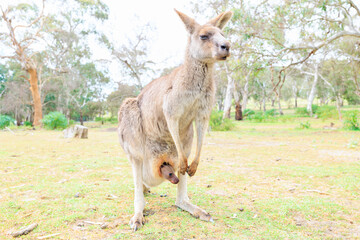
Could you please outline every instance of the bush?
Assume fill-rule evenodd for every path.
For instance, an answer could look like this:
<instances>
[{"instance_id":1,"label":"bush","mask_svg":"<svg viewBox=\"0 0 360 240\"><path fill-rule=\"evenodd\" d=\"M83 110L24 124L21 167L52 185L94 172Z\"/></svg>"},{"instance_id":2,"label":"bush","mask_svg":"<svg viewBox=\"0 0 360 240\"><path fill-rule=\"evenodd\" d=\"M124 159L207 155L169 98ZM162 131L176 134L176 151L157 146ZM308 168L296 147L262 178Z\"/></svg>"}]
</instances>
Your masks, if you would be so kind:
<instances>
[{"instance_id":1,"label":"bush","mask_svg":"<svg viewBox=\"0 0 360 240\"><path fill-rule=\"evenodd\" d=\"M243 116L246 117L250 117L256 113L252 110L250 109L245 109L243 113Z\"/></svg>"},{"instance_id":2,"label":"bush","mask_svg":"<svg viewBox=\"0 0 360 240\"><path fill-rule=\"evenodd\" d=\"M264 112L262 111L257 111L252 115L251 115L247 118L252 121L260 123L261 122L274 122L278 121L278 114L275 109L272 109Z\"/></svg>"},{"instance_id":3,"label":"bush","mask_svg":"<svg viewBox=\"0 0 360 240\"><path fill-rule=\"evenodd\" d=\"M6 127L10 126L12 123L13 125L15 120L12 117L5 115L0 115L0 129L4 129Z\"/></svg>"},{"instance_id":4,"label":"bush","mask_svg":"<svg viewBox=\"0 0 360 240\"><path fill-rule=\"evenodd\" d=\"M106 117L108 118L104 117L95 117L95 121L98 122L107 122L113 124L118 123L118 121L117 117Z\"/></svg>"},{"instance_id":5,"label":"bush","mask_svg":"<svg viewBox=\"0 0 360 240\"><path fill-rule=\"evenodd\" d=\"M360 115L358 110L353 110L351 111L345 112L344 121L344 128L350 130L360 130L360 122L359 124L360 119Z\"/></svg>"},{"instance_id":6,"label":"bush","mask_svg":"<svg viewBox=\"0 0 360 240\"><path fill-rule=\"evenodd\" d=\"M43 124L45 128L50 129L63 129L67 127L68 123L66 118L65 115L59 112L50 112L49 114L45 115L42 121Z\"/></svg>"},{"instance_id":7,"label":"bush","mask_svg":"<svg viewBox=\"0 0 360 240\"><path fill-rule=\"evenodd\" d=\"M310 129L311 127L311 123L310 125L309 121L304 122L306 123L301 122L300 125L300 129Z\"/></svg>"},{"instance_id":8,"label":"bush","mask_svg":"<svg viewBox=\"0 0 360 240\"><path fill-rule=\"evenodd\" d=\"M25 121L24 124L24 126L28 127L32 127L33 126L31 122L27 121Z\"/></svg>"},{"instance_id":9,"label":"bush","mask_svg":"<svg viewBox=\"0 0 360 240\"><path fill-rule=\"evenodd\" d=\"M338 114L337 110L335 106L331 106L326 105L316 108L316 111L313 112L318 116L318 118L325 120L325 119L334 118L338 118Z\"/></svg>"},{"instance_id":10,"label":"bush","mask_svg":"<svg viewBox=\"0 0 360 240\"><path fill-rule=\"evenodd\" d=\"M270 110L265 111L264 115L265 113L265 116L272 116L273 117L279 114L277 113L276 109L272 109Z\"/></svg>"},{"instance_id":11,"label":"bush","mask_svg":"<svg viewBox=\"0 0 360 240\"><path fill-rule=\"evenodd\" d=\"M212 130L217 131L228 131L233 129L234 127L234 123L229 119L223 119L223 112L221 111L213 111L211 114L209 124Z\"/></svg>"},{"instance_id":12,"label":"bush","mask_svg":"<svg viewBox=\"0 0 360 240\"><path fill-rule=\"evenodd\" d=\"M309 112L308 112L306 107L301 107L303 108L296 108L295 110L295 114L300 117L302 117L309 116Z\"/></svg>"}]
</instances>

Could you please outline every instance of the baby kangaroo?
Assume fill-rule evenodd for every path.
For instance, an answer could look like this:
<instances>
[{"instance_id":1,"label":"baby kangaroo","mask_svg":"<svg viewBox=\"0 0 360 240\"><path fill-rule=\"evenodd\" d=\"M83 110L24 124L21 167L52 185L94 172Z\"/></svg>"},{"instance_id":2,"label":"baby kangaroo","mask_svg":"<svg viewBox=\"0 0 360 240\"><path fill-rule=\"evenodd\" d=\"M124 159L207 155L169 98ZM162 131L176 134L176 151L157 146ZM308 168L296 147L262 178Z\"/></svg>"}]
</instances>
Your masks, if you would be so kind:
<instances>
[{"instance_id":1,"label":"baby kangaroo","mask_svg":"<svg viewBox=\"0 0 360 240\"><path fill-rule=\"evenodd\" d=\"M176 184L180 181L179 180L175 174L174 169L169 163L165 162L160 166L160 168L161 176L167 180L174 184Z\"/></svg>"}]
</instances>

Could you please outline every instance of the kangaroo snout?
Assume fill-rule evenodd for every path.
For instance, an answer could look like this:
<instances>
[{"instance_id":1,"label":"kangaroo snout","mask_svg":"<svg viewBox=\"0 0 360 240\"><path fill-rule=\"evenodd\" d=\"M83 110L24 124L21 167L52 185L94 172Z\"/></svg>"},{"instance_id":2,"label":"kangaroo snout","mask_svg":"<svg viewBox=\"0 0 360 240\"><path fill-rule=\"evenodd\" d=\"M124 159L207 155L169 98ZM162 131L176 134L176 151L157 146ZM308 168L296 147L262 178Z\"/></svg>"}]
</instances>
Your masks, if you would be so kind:
<instances>
[{"instance_id":1,"label":"kangaroo snout","mask_svg":"<svg viewBox=\"0 0 360 240\"><path fill-rule=\"evenodd\" d=\"M230 55L230 44L229 42L225 42L223 43L218 45L217 55L217 59L220 60L226 60Z\"/></svg>"}]
</instances>

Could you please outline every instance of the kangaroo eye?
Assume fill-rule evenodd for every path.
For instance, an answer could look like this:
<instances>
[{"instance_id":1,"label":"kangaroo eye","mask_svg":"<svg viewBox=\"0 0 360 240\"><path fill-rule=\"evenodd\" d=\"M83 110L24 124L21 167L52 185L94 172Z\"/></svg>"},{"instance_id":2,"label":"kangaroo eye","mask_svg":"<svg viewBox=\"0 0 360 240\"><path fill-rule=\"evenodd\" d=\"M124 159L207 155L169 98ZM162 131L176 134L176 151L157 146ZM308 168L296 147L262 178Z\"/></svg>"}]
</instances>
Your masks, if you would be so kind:
<instances>
[{"instance_id":1,"label":"kangaroo eye","mask_svg":"<svg viewBox=\"0 0 360 240\"><path fill-rule=\"evenodd\" d=\"M207 35L200 35L200 39L203 40L208 40L209 38L209 36Z\"/></svg>"}]
</instances>

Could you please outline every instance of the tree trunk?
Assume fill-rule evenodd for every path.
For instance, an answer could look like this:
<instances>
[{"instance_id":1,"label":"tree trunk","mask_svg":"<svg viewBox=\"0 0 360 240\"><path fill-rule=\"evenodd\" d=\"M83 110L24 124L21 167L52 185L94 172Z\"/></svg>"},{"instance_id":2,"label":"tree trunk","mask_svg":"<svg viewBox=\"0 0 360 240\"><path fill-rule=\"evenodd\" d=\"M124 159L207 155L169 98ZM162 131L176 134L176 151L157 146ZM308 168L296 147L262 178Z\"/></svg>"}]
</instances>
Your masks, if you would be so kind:
<instances>
[{"instance_id":1,"label":"tree trunk","mask_svg":"<svg viewBox=\"0 0 360 240\"><path fill-rule=\"evenodd\" d=\"M295 101L294 99L295 103L295 108L299 107L298 106L298 102L297 97L298 99L297 94L295 94Z\"/></svg>"},{"instance_id":2,"label":"tree trunk","mask_svg":"<svg viewBox=\"0 0 360 240\"><path fill-rule=\"evenodd\" d=\"M242 94L242 102L241 107L242 105L242 110L245 111L247 107L248 97L249 94L248 89L249 81L247 76L246 82L244 86L244 88Z\"/></svg>"},{"instance_id":3,"label":"tree trunk","mask_svg":"<svg viewBox=\"0 0 360 240\"><path fill-rule=\"evenodd\" d=\"M339 117L339 120L342 121L341 105L341 101L342 101L341 97L339 96L340 95L336 96L336 105Z\"/></svg>"},{"instance_id":4,"label":"tree trunk","mask_svg":"<svg viewBox=\"0 0 360 240\"><path fill-rule=\"evenodd\" d=\"M227 85L226 94L224 102L224 110L223 119L228 118L230 118L230 114L231 110L232 99L234 88L234 79L230 76L226 65L225 64L225 68L228 82Z\"/></svg>"},{"instance_id":5,"label":"tree trunk","mask_svg":"<svg viewBox=\"0 0 360 240\"><path fill-rule=\"evenodd\" d=\"M263 110L265 113L266 109L266 97L264 96L262 100Z\"/></svg>"},{"instance_id":6,"label":"tree trunk","mask_svg":"<svg viewBox=\"0 0 360 240\"><path fill-rule=\"evenodd\" d=\"M239 102L237 102L235 106L235 120L243 120L243 118L241 106Z\"/></svg>"},{"instance_id":7,"label":"tree trunk","mask_svg":"<svg viewBox=\"0 0 360 240\"><path fill-rule=\"evenodd\" d=\"M35 126L39 126L41 125L42 115L42 104L39 90L38 86L38 82L37 71L36 69L31 68L26 70L30 75L29 81L30 85L30 90L32 94L34 111L34 118L33 125Z\"/></svg>"},{"instance_id":8,"label":"tree trunk","mask_svg":"<svg viewBox=\"0 0 360 240\"><path fill-rule=\"evenodd\" d=\"M312 106L316 93L316 89L318 81L318 65L316 64L315 66L314 81L312 85L312 87L310 93L308 97L307 110L311 117L313 114L312 110Z\"/></svg>"},{"instance_id":9,"label":"tree trunk","mask_svg":"<svg viewBox=\"0 0 360 240\"><path fill-rule=\"evenodd\" d=\"M80 123L83 127L83 113L81 109L80 112Z\"/></svg>"},{"instance_id":10,"label":"tree trunk","mask_svg":"<svg viewBox=\"0 0 360 240\"><path fill-rule=\"evenodd\" d=\"M276 99L275 97L272 97L271 102L271 107L275 108L273 107L275 107L275 103Z\"/></svg>"},{"instance_id":11,"label":"tree trunk","mask_svg":"<svg viewBox=\"0 0 360 240\"><path fill-rule=\"evenodd\" d=\"M279 92L278 99L278 103L279 113L280 115L284 115L283 110L282 112L281 101L281 89Z\"/></svg>"}]
</instances>

